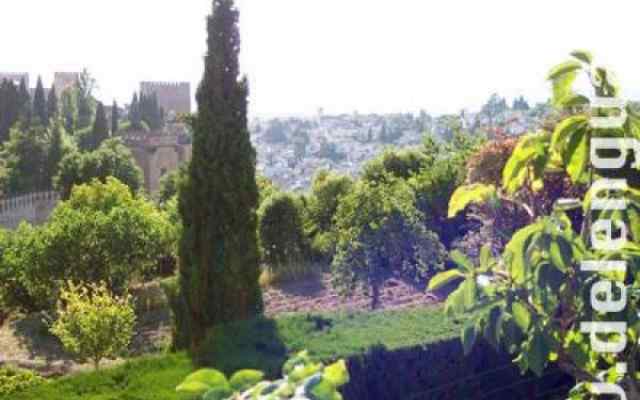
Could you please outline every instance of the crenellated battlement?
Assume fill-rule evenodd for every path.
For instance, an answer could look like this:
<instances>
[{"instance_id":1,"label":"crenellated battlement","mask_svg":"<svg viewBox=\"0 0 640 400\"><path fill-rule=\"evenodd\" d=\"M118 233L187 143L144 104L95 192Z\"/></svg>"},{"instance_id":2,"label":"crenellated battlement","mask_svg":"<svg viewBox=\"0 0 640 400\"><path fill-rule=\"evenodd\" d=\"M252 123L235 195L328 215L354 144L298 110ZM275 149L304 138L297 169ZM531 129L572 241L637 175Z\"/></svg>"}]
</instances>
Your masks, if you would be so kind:
<instances>
[{"instance_id":1,"label":"crenellated battlement","mask_svg":"<svg viewBox=\"0 0 640 400\"><path fill-rule=\"evenodd\" d=\"M58 192L52 191L44 191L42 192L37 192L0 200L0 226L9 229L14 229L18 227L20 223L24 221L36 225L44 223L48 218L50 214L60 201L60 196Z\"/></svg>"},{"instance_id":2,"label":"crenellated battlement","mask_svg":"<svg viewBox=\"0 0 640 400\"><path fill-rule=\"evenodd\" d=\"M145 81L140 83L144 93L145 89L151 91L155 89L160 89L167 88L171 89L178 88L190 88L190 83L186 82L170 81L157 81L153 82L149 81Z\"/></svg>"},{"instance_id":3,"label":"crenellated battlement","mask_svg":"<svg viewBox=\"0 0 640 400\"><path fill-rule=\"evenodd\" d=\"M124 138L124 142L127 146L131 147L135 146L140 147L144 147L150 149L160 147L174 147L178 145L178 136L174 135L160 135L153 132L149 133L143 132L144 133L130 134Z\"/></svg>"},{"instance_id":4,"label":"crenellated battlement","mask_svg":"<svg viewBox=\"0 0 640 400\"><path fill-rule=\"evenodd\" d=\"M159 105L168 113L173 112L176 114L183 114L191 112L191 84L188 82L156 82L146 81L140 83L140 92L145 95L150 95L154 94L157 96Z\"/></svg>"}]
</instances>

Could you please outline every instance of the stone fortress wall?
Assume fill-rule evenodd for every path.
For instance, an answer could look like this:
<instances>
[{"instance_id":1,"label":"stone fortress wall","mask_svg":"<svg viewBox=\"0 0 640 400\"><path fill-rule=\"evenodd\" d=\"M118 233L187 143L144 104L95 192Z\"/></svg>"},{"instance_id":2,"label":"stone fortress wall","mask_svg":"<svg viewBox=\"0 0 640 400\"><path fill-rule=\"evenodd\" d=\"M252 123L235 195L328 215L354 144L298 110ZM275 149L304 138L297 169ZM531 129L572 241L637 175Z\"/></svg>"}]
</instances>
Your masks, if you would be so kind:
<instances>
[{"instance_id":1,"label":"stone fortress wall","mask_svg":"<svg viewBox=\"0 0 640 400\"><path fill-rule=\"evenodd\" d=\"M16 229L23 220L33 225L39 225L45 222L53 210L60 201L60 197L58 193L53 191L47 191L23 195L3 200L0 200L0 226L6 229Z\"/></svg>"}]
</instances>

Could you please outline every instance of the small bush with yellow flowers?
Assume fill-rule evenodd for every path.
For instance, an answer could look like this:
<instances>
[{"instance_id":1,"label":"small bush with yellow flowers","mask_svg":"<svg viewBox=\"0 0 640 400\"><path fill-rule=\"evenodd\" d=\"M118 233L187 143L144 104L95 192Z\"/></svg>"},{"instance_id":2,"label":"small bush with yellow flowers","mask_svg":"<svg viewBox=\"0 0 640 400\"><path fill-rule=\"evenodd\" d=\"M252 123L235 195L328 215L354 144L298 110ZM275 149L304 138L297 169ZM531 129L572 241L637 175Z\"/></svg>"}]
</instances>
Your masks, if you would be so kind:
<instances>
[{"instance_id":1,"label":"small bush with yellow flowers","mask_svg":"<svg viewBox=\"0 0 640 400\"><path fill-rule=\"evenodd\" d=\"M39 385L47 381L35 373L31 371L19 369L11 367L2 367L0 370L0 397L4 396L8 396L26 389L30 387Z\"/></svg>"},{"instance_id":2,"label":"small bush with yellow flowers","mask_svg":"<svg viewBox=\"0 0 640 400\"><path fill-rule=\"evenodd\" d=\"M104 284L93 284L84 286L68 283L67 287L62 290L58 304L58 317L51 327L50 331L59 338L65 349L74 355L80 362L91 361L97 371L101 361L106 358L113 359L122 354L129 346L133 333L136 318L130 295L116 296L111 293Z\"/></svg>"}]
</instances>

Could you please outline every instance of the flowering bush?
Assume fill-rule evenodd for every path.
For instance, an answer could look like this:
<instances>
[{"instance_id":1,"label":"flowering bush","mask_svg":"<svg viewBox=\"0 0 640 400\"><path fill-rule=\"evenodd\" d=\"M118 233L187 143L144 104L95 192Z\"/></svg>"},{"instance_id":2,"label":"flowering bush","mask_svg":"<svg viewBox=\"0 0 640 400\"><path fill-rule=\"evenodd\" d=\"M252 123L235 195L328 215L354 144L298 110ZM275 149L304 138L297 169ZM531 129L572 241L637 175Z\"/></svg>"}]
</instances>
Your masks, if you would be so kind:
<instances>
[{"instance_id":1,"label":"flowering bush","mask_svg":"<svg viewBox=\"0 0 640 400\"><path fill-rule=\"evenodd\" d=\"M130 296L126 295L118 297L109 292L104 284L93 284L85 286L70 284L62 290L58 304L58 317L50 329L52 333L60 339L65 349L75 355L79 361L92 361L96 371L104 358L114 358L120 355L128 346L132 337L135 323L135 315Z\"/></svg>"},{"instance_id":2,"label":"flowering bush","mask_svg":"<svg viewBox=\"0 0 640 400\"><path fill-rule=\"evenodd\" d=\"M0 368L0 397L4 396L8 396L20 391L22 391L30 387L44 383L46 380L33 372L25 370L7 367Z\"/></svg>"}]
</instances>

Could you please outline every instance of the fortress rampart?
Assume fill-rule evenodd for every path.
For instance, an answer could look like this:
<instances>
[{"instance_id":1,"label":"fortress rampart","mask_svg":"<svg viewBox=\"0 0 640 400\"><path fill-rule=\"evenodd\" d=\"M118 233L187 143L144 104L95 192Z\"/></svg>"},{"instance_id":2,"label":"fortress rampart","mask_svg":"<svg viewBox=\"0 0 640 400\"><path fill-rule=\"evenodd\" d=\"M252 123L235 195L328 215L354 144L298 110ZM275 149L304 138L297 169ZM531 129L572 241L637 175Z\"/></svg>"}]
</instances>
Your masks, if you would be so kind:
<instances>
[{"instance_id":1,"label":"fortress rampart","mask_svg":"<svg viewBox=\"0 0 640 400\"><path fill-rule=\"evenodd\" d=\"M12 230L17 228L21 222L25 221L34 225L39 225L45 222L53 210L60 201L60 195L54 191L46 191L42 192L32 193L6 199L0 201L0 224L3 228Z\"/></svg>"}]
</instances>

